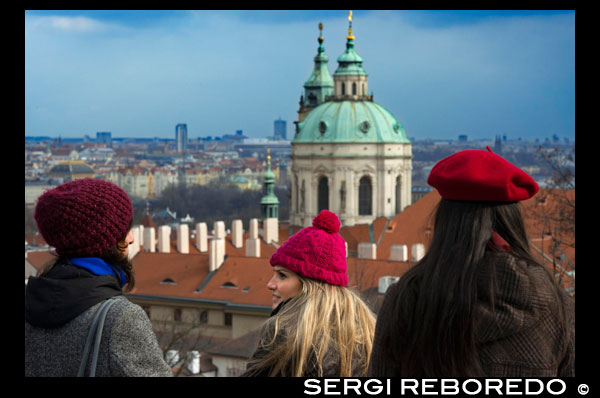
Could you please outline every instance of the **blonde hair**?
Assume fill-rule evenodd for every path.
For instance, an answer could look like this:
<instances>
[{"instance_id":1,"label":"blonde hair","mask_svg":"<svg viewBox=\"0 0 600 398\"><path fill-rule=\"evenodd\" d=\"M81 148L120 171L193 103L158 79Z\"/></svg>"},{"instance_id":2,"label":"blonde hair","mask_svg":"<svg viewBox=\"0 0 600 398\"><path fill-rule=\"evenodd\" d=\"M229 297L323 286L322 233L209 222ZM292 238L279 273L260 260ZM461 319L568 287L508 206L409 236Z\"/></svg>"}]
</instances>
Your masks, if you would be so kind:
<instances>
[{"instance_id":1,"label":"blonde hair","mask_svg":"<svg viewBox=\"0 0 600 398\"><path fill-rule=\"evenodd\" d=\"M247 375L261 374L268 371L269 376L302 376L310 369L315 369L319 377L323 376L322 363L329 351L333 351L339 363L339 377L366 376L371 352L376 319L373 313L357 294L347 287L333 285L301 277L302 289L300 294L289 301L278 314L268 319L263 327L258 347L265 355L249 360ZM352 361L360 361L360 375L352 374Z\"/></svg>"}]
</instances>

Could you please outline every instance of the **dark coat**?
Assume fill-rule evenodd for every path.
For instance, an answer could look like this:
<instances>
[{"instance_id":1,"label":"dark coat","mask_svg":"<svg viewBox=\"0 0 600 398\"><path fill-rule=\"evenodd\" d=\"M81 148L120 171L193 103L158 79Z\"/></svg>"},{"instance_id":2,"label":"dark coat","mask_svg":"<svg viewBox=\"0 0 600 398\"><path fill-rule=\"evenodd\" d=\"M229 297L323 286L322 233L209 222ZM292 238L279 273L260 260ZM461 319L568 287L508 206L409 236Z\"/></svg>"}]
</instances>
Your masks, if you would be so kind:
<instances>
[{"instance_id":1,"label":"dark coat","mask_svg":"<svg viewBox=\"0 0 600 398\"><path fill-rule=\"evenodd\" d=\"M475 334L480 362L486 377L566 377L575 375L575 326L574 299L553 283L546 270L538 266L529 266L521 261L517 262L513 256L507 253L487 252L483 264L495 264L499 291L496 295L495 314L486 300L480 299L476 308ZM369 376L378 377L403 377L391 357L390 348L382 346L382 331L400 286L397 282L389 288L384 298L378 317L369 371ZM488 284L492 268L484 265L478 277L478 285L481 291ZM554 294L555 289L559 290L561 300L557 301ZM560 316L562 306L567 319Z\"/></svg>"},{"instance_id":2,"label":"dark coat","mask_svg":"<svg viewBox=\"0 0 600 398\"><path fill-rule=\"evenodd\" d=\"M122 293L116 277L111 275L97 276L84 269L68 264L58 264L44 277L30 277L25 294L25 376L76 376L80 364L87 335L95 312L106 298L116 297L118 301L110 308L104 324L96 371L96 376L172 376L172 371L164 360L150 321L142 308L130 302Z\"/></svg>"}]
</instances>

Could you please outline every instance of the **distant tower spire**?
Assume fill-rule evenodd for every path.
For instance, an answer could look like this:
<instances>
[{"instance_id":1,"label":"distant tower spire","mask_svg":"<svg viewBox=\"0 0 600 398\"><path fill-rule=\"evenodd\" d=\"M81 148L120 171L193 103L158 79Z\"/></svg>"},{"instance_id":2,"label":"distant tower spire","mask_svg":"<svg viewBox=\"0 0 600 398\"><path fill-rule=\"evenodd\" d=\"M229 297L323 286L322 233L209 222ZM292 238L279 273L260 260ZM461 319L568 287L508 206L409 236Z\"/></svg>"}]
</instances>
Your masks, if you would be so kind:
<instances>
[{"instance_id":1,"label":"distant tower spire","mask_svg":"<svg viewBox=\"0 0 600 398\"><path fill-rule=\"evenodd\" d=\"M298 122L301 122L310 111L326 101L328 96L332 95L334 91L334 82L327 66L328 59L323 46L323 24L319 23L318 27L320 31L318 39L319 44L317 54L314 58L314 66L312 74L304 84L304 96L301 96L300 108L298 112Z\"/></svg>"},{"instance_id":2,"label":"distant tower spire","mask_svg":"<svg viewBox=\"0 0 600 398\"><path fill-rule=\"evenodd\" d=\"M349 20L349 26L347 39L350 40L354 40L355 37L352 34L352 9L351 11L350 9L348 18Z\"/></svg>"},{"instance_id":3,"label":"distant tower spire","mask_svg":"<svg viewBox=\"0 0 600 398\"><path fill-rule=\"evenodd\" d=\"M263 175L264 191L264 195L262 198L260 203L261 207L261 219L263 220L267 218L278 218L278 209L279 201L277 197L274 192L275 176L271 169L271 162L270 147L267 150L267 171Z\"/></svg>"}]
</instances>

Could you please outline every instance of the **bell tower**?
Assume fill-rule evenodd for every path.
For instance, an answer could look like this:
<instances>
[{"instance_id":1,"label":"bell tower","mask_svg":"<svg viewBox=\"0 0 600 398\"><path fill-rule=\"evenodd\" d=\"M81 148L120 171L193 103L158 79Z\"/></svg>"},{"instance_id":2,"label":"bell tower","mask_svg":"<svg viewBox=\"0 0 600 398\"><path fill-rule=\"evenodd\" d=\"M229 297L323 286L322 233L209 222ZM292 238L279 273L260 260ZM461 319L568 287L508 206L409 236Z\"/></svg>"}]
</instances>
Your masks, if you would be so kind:
<instances>
[{"instance_id":1,"label":"bell tower","mask_svg":"<svg viewBox=\"0 0 600 398\"><path fill-rule=\"evenodd\" d=\"M300 103L300 108L298 112L298 122L301 122L310 111L327 100L327 97L332 95L334 90L334 81L330 74L327 66L328 60L323 44L324 39L322 35L323 24L319 23L320 34L318 38L319 45L317 54L314 58L314 68L312 73L308 80L304 83L304 96L301 96Z\"/></svg>"}]
</instances>

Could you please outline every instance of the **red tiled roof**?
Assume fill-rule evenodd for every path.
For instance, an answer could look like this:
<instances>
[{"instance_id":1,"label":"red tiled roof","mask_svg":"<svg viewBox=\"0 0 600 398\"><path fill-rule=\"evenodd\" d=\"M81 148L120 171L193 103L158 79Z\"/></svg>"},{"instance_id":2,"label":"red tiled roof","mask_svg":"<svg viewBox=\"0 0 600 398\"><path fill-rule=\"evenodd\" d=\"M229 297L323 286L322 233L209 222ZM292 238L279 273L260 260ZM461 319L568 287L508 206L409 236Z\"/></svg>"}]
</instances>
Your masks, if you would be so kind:
<instances>
[{"instance_id":1,"label":"red tiled roof","mask_svg":"<svg viewBox=\"0 0 600 398\"><path fill-rule=\"evenodd\" d=\"M26 260L34 266L38 271L48 262L56 258L53 251L33 251L27 252L27 256Z\"/></svg>"}]
</instances>

